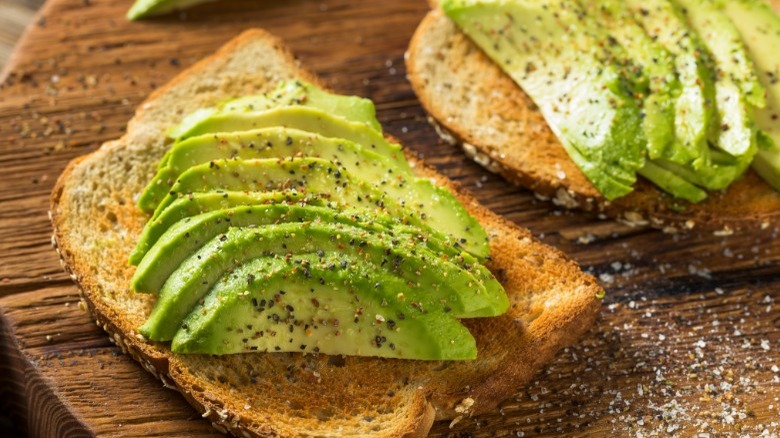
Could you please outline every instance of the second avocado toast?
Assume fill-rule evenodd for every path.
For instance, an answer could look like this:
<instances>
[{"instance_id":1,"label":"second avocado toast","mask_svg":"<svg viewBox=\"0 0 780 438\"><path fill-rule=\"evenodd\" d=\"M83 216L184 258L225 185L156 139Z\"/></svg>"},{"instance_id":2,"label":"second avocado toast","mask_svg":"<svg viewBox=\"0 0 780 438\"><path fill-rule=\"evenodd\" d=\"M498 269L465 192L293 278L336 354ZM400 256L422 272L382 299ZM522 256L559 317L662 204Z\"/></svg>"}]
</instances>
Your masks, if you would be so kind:
<instances>
[{"instance_id":1,"label":"second avocado toast","mask_svg":"<svg viewBox=\"0 0 780 438\"><path fill-rule=\"evenodd\" d=\"M438 2L418 28L407 52L407 72L415 92L445 141L459 143L476 162L562 206L597 212L634 225L647 225L673 232L697 227L727 234L739 229L767 228L778 221L780 196L771 184L776 185L778 149L772 150L771 139L776 136L777 81L777 58L770 55L778 40L778 19L763 1L739 0L733 2L665 0L646 2L587 2L567 1L517 2L462 0ZM523 38L510 32L526 30L521 23L530 16L545 26L530 24L530 42L512 45ZM555 33L555 38L540 38L533 32ZM602 84L587 92L588 83ZM622 150L606 146L624 144ZM517 27L509 23L517 15Z\"/></svg>"},{"instance_id":2,"label":"second avocado toast","mask_svg":"<svg viewBox=\"0 0 780 438\"><path fill-rule=\"evenodd\" d=\"M150 314L156 299L151 295L131 291L131 280L135 270L127 262L148 218L135 205L170 145L165 140L168 130L193 111L214 106L230 98L271 92L280 82L302 80L318 85L316 77L301 69L279 41L261 31L248 31L211 57L192 67L142 104L123 138L105 145L96 153L72 162L57 184L52 199L52 219L57 247L66 267L82 290L89 307L101 327L108 331L119 346L165 383L180 390L190 403L219 428L240 436L277 435L424 435L435 419L448 419L488 411L509 396L561 347L572 342L593 323L603 290L561 253L535 240L528 232L490 213L450 181L407 154L413 174L448 190L484 228L491 248L484 265L493 273L509 297L509 309L501 316L462 320L476 341L477 359L455 362L397 360L346 356L335 361L325 354L278 353L253 353L218 356L173 354L167 343L149 342L138 330ZM242 284L274 284L274 263L246 269L266 269L267 278L250 278L239 268L233 272ZM204 205L222 202L217 195L205 193L191 199ZM241 292L228 282L217 286L226 290ZM252 198L251 192L240 192L235 195ZM163 167L177 161L163 161ZM182 340L182 348L192 344Z\"/></svg>"}]
</instances>

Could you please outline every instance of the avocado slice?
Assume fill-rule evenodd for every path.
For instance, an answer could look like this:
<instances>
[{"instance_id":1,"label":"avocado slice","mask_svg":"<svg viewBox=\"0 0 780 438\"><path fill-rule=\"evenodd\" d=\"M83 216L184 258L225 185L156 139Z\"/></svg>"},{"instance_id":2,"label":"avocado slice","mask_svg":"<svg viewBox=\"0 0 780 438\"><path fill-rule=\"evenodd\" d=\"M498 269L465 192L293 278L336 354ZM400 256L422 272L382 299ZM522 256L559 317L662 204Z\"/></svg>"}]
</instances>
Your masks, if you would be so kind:
<instances>
[{"instance_id":1,"label":"avocado slice","mask_svg":"<svg viewBox=\"0 0 780 438\"><path fill-rule=\"evenodd\" d=\"M635 99L626 90L628 84L614 64L603 64L601 46L608 42L606 36L578 4L564 0L554 0L543 2L509 2L498 0L445 0L440 4L447 15L532 98L572 159L606 199L614 199L632 191L637 171L643 167L646 141L642 133L641 111Z\"/></svg>"},{"instance_id":2,"label":"avocado slice","mask_svg":"<svg viewBox=\"0 0 780 438\"><path fill-rule=\"evenodd\" d=\"M718 122L716 126L710 130L710 139L717 138L717 147L736 157L744 156L748 164L757 151L755 130L751 117L751 106L759 108L765 106L764 95L765 91L758 78L752 62L747 54L738 30L716 3L710 0L673 0L681 7L689 25L702 39L712 55L716 69L715 93Z\"/></svg>"},{"instance_id":3,"label":"avocado slice","mask_svg":"<svg viewBox=\"0 0 780 438\"><path fill-rule=\"evenodd\" d=\"M326 223L341 224L363 229L369 232L378 233L414 241L415 249L430 250L432 254L443 254L449 256L451 262L477 276L476 280L483 282L493 280L492 274L473 257L437 240L423 235L415 228L395 224L392 218L375 212L334 210L326 207L272 204L274 205L250 205L209 212L186 218L176 223L162 235L144 256L135 272L131 283L137 292L157 293L172 272L189 256L212 239L228 231L230 227L252 228L283 223Z\"/></svg>"},{"instance_id":4,"label":"avocado slice","mask_svg":"<svg viewBox=\"0 0 780 438\"><path fill-rule=\"evenodd\" d=\"M175 200L153 220L149 220L142 231L136 245L129 258L131 264L138 265L144 256L163 234L168 229L181 220L207 212L245 205L269 205L273 204L294 205L325 205L329 203L319 197L302 192L287 191L250 192L217 190L215 191L193 193Z\"/></svg>"},{"instance_id":5,"label":"avocado slice","mask_svg":"<svg viewBox=\"0 0 780 438\"><path fill-rule=\"evenodd\" d=\"M642 169L638 173L665 191L676 197L695 203L704 200L707 196L706 192L677 174L674 170L660 166L651 161L647 161Z\"/></svg>"},{"instance_id":6,"label":"avocado slice","mask_svg":"<svg viewBox=\"0 0 780 438\"><path fill-rule=\"evenodd\" d=\"M192 167L181 175L168 196L159 204L151 220L155 221L174 200L192 193L218 189L242 191L294 190L326 196L347 208L381 209L405 223L417 226L424 230L429 228L452 239L453 245L457 245L481 259L489 255L490 250L486 232L479 223L449 191L425 179L415 179L408 182L408 186L397 181L387 187L372 181L367 181L357 178L340 166L318 158L292 158L286 159L218 160ZM434 193L429 199L419 198L415 193Z\"/></svg>"},{"instance_id":7,"label":"avocado slice","mask_svg":"<svg viewBox=\"0 0 780 438\"><path fill-rule=\"evenodd\" d=\"M405 167L402 147L398 144L388 142L380 132L369 127L363 123L351 121L317 108L302 106L284 106L263 111L253 112L216 113L205 118L182 132L175 140L179 141L192 137L211 133L244 131L277 126L299 129L328 137L343 138L359 144L377 153L399 161L399 165ZM167 164L165 157L163 162Z\"/></svg>"},{"instance_id":8,"label":"avocado slice","mask_svg":"<svg viewBox=\"0 0 780 438\"><path fill-rule=\"evenodd\" d=\"M476 342L467 329L451 316L441 312L422 312L410 297L397 292L408 289L402 280L374 270L370 265L338 255L332 255L322 258L315 255L300 255L291 260L275 258L255 259L223 277L187 317L171 342L174 353L231 354L251 352L297 352L428 360L461 360L477 358Z\"/></svg>"},{"instance_id":9,"label":"avocado slice","mask_svg":"<svg viewBox=\"0 0 780 438\"><path fill-rule=\"evenodd\" d=\"M321 158L337 163L366 181L373 181L390 190L401 185L407 191L406 181L414 179L408 166L400 167L397 162L345 139L327 137L292 128L275 127L232 133L206 134L175 143L168 152L169 160L167 166L159 170L140 197L138 205L152 212L168 193L175 182L182 173L191 167L219 159L232 159L283 158L304 156Z\"/></svg>"},{"instance_id":10,"label":"avocado slice","mask_svg":"<svg viewBox=\"0 0 780 438\"><path fill-rule=\"evenodd\" d=\"M297 80L281 82L275 90L259 95L245 96L225 102L215 107L201 109L184 117L181 123L169 131L168 135L172 138L178 138L212 115L218 115L263 112L275 108L295 106L304 106L318 109L329 114L341 117L354 122L359 122L380 133L383 129L376 118L375 106L371 100L355 96L348 96L329 93L303 81Z\"/></svg>"},{"instance_id":11,"label":"avocado slice","mask_svg":"<svg viewBox=\"0 0 780 438\"><path fill-rule=\"evenodd\" d=\"M409 168L402 151L401 145L388 142L380 132L362 123L349 120L339 115L335 115L318 108L299 105L283 106L263 111L218 112L213 109L201 109L186 117L191 120L170 130L169 136L176 135L176 141L181 141L191 137L211 133L244 131L272 127L286 127L314 133L327 137L342 138L358 143L371 150L395 160L400 167ZM158 169L166 168L171 157L167 151L158 164Z\"/></svg>"},{"instance_id":12,"label":"avocado slice","mask_svg":"<svg viewBox=\"0 0 780 438\"><path fill-rule=\"evenodd\" d=\"M704 44L695 32L691 32L680 9L669 0L627 0L626 4L636 20L650 38L665 49L672 57L680 88L673 100L675 113L674 138L673 144L664 149L649 147L648 154L651 159L661 159L684 165L691 165L696 168L702 163L707 163L709 147L706 140L710 125L715 124L715 92L713 80L714 68L711 58Z\"/></svg>"},{"instance_id":13,"label":"avocado slice","mask_svg":"<svg viewBox=\"0 0 780 438\"><path fill-rule=\"evenodd\" d=\"M167 14L176 10L182 10L198 4L215 0L136 0L125 16L129 20L136 20L149 17Z\"/></svg>"},{"instance_id":14,"label":"avocado slice","mask_svg":"<svg viewBox=\"0 0 780 438\"><path fill-rule=\"evenodd\" d=\"M740 33L734 23L724 12L721 5L728 2L712 0L673 0L682 7L690 25L703 39L714 56L719 70L718 75L728 77L735 82L749 105L759 108L765 107L765 90L759 79L752 61L746 51Z\"/></svg>"},{"instance_id":15,"label":"avocado slice","mask_svg":"<svg viewBox=\"0 0 780 438\"><path fill-rule=\"evenodd\" d=\"M780 190L780 57L780 19L765 2L758 0L735 0L722 3L724 12L739 32L746 50L758 73L758 78L767 92L764 108L756 108L753 112L753 118L760 131L758 135L759 149L752 163L754 169L763 179L777 190Z\"/></svg>"},{"instance_id":16,"label":"avocado slice","mask_svg":"<svg viewBox=\"0 0 780 438\"><path fill-rule=\"evenodd\" d=\"M609 44L603 45L603 62L614 62L619 66L621 74L632 81L632 91L635 97L642 100L642 127L646 140L649 157L661 156L674 145L675 135L675 117L674 102L681 89L675 70L674 59L666 49L647 34L637 21L624 0L603 0L598 2L582 2L585 11L601 24L599 31L606 33Z\"/></svg>"},{"instance_id":17,"label":"avocado slice","mask_svg":"<svg viewBox=\"0 0 780 438\"><path fill-rule=\"evenodd\" d=\"M364 181L373 183L388 195L403 205L432 205L450 206L450 208L427 208L426 213L433 222L446 222L455 217L467 217L468 213L449 191L440 189L428 179L417 178L395 166L394 162L347 140L328 138L295 129L277 128L266 128L260 130L223 134L210 134L191 138L175 145L170 152L171 159L167 167L159 171L142 195L139 204L147 202L149 206L158 205L171 189L169 182L174 181L186 170L197 165L220 159L236 158L240 159L281 158L301 156L318 157L340 165L354 176Z\"/></svg>"},{"instance_id":18,"label":"avocado slice","mask_svg":"<svg viewBox=\"0 0 780 438\"><path fill-rule=\"evenodd\" d=\"M372 263L376 270L399 276L405 280L409 288L423 290L434 305L451 306L454 315L465 317L494 316L503 313L508 307L508 297L498 283L477 281L471 273L447 260L447 255L437 255L415 246L415 240L380 234L373 234L364 229L343 225L312 223L289 223L252 228L232 228L226 233L208 242L178 267L162 286L155 306L147 321L139 330L146 338L157 341L166 341L172 339L187 314L225 272L238 267L251 259L278 255L282 257L321 251L325 254L336 253ZM455 307L463 303L463 310Z\"/></svg>"}]
</instances>

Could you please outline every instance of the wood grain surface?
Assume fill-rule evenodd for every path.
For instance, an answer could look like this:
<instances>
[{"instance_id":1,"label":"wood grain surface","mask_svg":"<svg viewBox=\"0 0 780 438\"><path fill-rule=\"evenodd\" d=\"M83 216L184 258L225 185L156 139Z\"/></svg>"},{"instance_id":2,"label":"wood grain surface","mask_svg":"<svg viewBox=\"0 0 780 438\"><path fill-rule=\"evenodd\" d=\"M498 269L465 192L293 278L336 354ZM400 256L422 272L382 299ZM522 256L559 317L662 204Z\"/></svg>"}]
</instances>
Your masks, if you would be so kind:
<instances>
[{"instance_id":1,"label":"wood grain surface","mask_svg":"<svg viewBox=\"0 0 780 438\"><path fill-rule=\"evenodd\" d=\"M428 8L424 0L224 1L197 7L188 12L140 23L129 23L123 18L130 0L51 0L45 4L11 58L0 86L0 278L0 411L6 412L0 435L61 436L218 436L176 392L168 390L115 347L84 311L76 289L62 270L49 242L48 196L55 180L68 161L122 134L135 108L153 89L248 27L262 27L283 38L304 63L338 91L373 98L384 127L445 174L467 187L488 207L531 230L544 241L561 248L602 281L608 291L601 318L585 338L557 355L556 359L494 414L434 425L434 436L539 436L576 435L605 436L780 435L780 251L775 227L729 236L692 232L681 236L626 226L560 209L510 185L467 160L457 148L439 142L404 77L403 54L412 32Z\"/></svg>"},{"instance_id":2,"label":"wood grain surface","mask_svg":"<svg viewBox=\"0 0 780 438\"><path fill-rule=\"evenodd\" d=\"M40 0L0 0L0 70L1 72L17 41L32 20L36 11L44 1Z\"/></svg>"}]
</instances>

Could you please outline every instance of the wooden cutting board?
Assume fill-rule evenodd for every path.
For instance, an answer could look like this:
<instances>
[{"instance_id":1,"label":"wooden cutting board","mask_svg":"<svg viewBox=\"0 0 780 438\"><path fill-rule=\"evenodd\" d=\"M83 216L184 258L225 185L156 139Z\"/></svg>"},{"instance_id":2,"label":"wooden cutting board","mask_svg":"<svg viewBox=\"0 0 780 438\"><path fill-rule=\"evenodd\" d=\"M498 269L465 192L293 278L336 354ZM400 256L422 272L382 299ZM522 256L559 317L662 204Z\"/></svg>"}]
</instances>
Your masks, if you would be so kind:
<instances>
[{"instance_id":1,"label":"wooden cutting board","mask_svg":"<svg viewBox=\"0 0 780 438\"><path fill-rule=\"evenodd\" d=\"M308 68L321 75L334 90L373 98L384 127L449 177L459 181L487 206L530 229L545 242L563 249L601 280L608 291L599 322L581 341L558 354L556 359L494 414L434 425L434 435L478 436L607 435L780 434L780 245L775 241L780 230L772 226L746 234L726 236L696 231L686 235L670 235L562 210L504 182L466 159L458 149L440 142L405 79L403 56L408 40L427 9L425 0L295 1L228 0L200 6L185 13L134 24L123 19L130 0L49 0L13 54L0 87L0 284L0 413L0 435L61 436L210 436L218 434L187 403L114 347L81 306L76 288L62 271L49 242L48 197L54 182L68 161L122 134L136 106L154 89L246 28L262 27L283 38Z\"/></svg>"}]
</instances>

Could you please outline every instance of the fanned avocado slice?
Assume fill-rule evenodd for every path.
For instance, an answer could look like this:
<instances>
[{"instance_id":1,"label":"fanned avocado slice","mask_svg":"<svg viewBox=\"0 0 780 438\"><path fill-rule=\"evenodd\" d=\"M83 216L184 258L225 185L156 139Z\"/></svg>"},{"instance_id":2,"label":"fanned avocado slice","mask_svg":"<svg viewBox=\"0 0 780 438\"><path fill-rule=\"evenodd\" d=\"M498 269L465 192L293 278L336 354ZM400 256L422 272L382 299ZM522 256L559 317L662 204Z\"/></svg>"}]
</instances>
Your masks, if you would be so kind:
<instances>
[{"instance_id":1,"label":"fanned avocado slice","mask_svg":"<svg viewBox=\"0 0 780 438\"><path fill-rule=\"evenodd\" d=\"M681 87L676 75L673 56L660 44L648 35L636 20L634 15L624 0L603 0L598 2L582 2L583 8L601 25L594 32L606 33L609 44L603 45L603 62L613 62L619 66L622 75L632 82L631 90L636 97L642 99L642 126L650 158L659 155L674 145L675 116L674 103L676 96L680 94Z\"/></svg>"},{"instance_id":2,"label":"fanned avocado slice","mask_svg":"<svg viewBox=\"0 0 780 438\"><path fill-rule=\"evenodd\" d=\"M360 122L355 122L317 108L297 105L293 106L285 106L257 112L213 113L213 109L202 109L189 116L200 121L190 126L178 127L172 131L177 135L177 142L195 136L200 136L206 134L238 132L265 128L282 127L291 128L318 134L325 137L342 138L360 144L366 148L395 161L399 167L409 170L409 165L404 156L401 145L388 142L380 132ZM158 170L168 166L171 157L168 151L158 164Z\"/></svg>"},{"instance_id":3,"label":"fanned avocado slice","mask_svg":"<svg viewBox=\"0 0 780 438\"><path fill-rule=\"evenodd\" d=\"M746 50L757 70L759 79L767 92L764 108L754 109L753 116L760 131L758 135L759 150L754 158L752 165L762 178L776 189L780 191L780 55L780 19L765 2L758 0L736 0L723 3L724 12L739 31Z\"/></svg>"},{"instance_id":4,"label":"fanned avocado slice","mask_svg":"<svg viewBox=\"0 0 780 438\"><path fill-rule=\"evenodd\" d=\"M715 119L715 92L713 80L714 70L711 57L704 44L695 32L691 32L680 9L671 0L627 0L626 5L633 13L635 18L649 36L672 55L681 90L674 102L675 120L674 143L665 149L648 148L649 156L654 159L662 159L683 165L693 164L696 168L699 161L706 163L708 152L707 136L711 125L718 123Z\"/></svg>"},{"instance_id":5,"label":"fanned avocado slice","mask_svg":"<svg viewBox=\"0 0 780 438\"><path fill-rule=\"evenodd\" d=\"M172 138L178 138L211 116L216 115L247 113L258 113L277 108L294 106L299 107L304 106L321 110L326 113L346 119L350 121L362 123L381 134L382 128L376 118L375 106L371 100L355 96L348 96L329 93L301 80L294 80L281 83L275 90L259 95L244 96L223 103L215 107L201 109L186 116L178 126L169 131L168 135Z\"/></svg>"},{"instance_id":6,"label":"fanned avocado slice","mask_svg":"<svg viewBox=\"0 0 780 438\"><path fill-rule=\"evenodd\" d=\"M717 146L724 151L736 157L745 157L749 164L757 149L755 130L751 117L751 107L762 108L765 104L764 95L765 91L757 76L752 62L746 52L738 30L713 0L673 0L684 9L684 14L691 29L700 35L713 57L716 69L715 94L719 122L709 133L711 139L716 139Z\"/></svg>"},{"instance_id":7,"label":"fanned avocado slice","mask_svg":"<svg viewBox=\"0 0 780 438\"><path fill-rule=\"evenodd\" d=\"M509 2L498 0L445 0L440 4L447 15L532 98L572 159L604 197L611 200L631 192L637 170L643 167L646 141L641 134L641 112L634 97L628 94L625 80L615 65L602 63L600 46L608 42L583 29L598 29L582 20L590 20L577 3L565 0L554 0L543 2Z\"/></svg>"},{"instance_id":8,"label":"fanned avocado slice","mask_svg":"<svg viewBox=\"0 0 780 438\"><path fill-rule=\"evenodd\" d=\"M407 288L402 280L377 271L364 262L337 255L328 256L302 255L291 259L265 258L253 260L221 279L187 317L173 339L172 350L177 353L226 354L253 352L292 352L385 357L389 358L431 360L460 360L477 358L476 343L468 330L449 314L421 309L411 297L396 292Z\"/></svg>"},{"instance_id":9,"label":"fanned avocado slice","mask_svg":"<svg viewBox=\"0 0 780 438\"><path fill-rule=\"evenodd\" d=\"M235 133L208 134L190 138L173 146L168 153L170 160L166 167L159 170L140 198L139 204L151 211L165 198L180 175L189 168L215 160L224 159L248 159L306 157L320 158L339 164L356 176L366 181L375 183L384 190L393 191L403 190L410 197L419 186L407 183L415 179L408 167L399 167L396 161L387 158L348 140L321 136L317 134L290 128L275 127ZM426 197L439 196L439 193L416 193L422 202L427 204Z\"/></svg>"},{"instance_id":10,"label":"fanned avocado slice","mask_svg":"<svg viewBox=\"0 0 780 438\"><path fill-rule=\"evenodd\" d=\"M252 228L284 223L296 223L303 224L314 223L337 224L360 228L372 233L379 233L391 237L395 236L404 241L413 241L415 251L431 250L431 254L440 254L449 256L451 262L473 274L476 280L482 283L494 281L492 274L473 257L450 246L445 242L420 234L416 228L396 224L393 218L379 213L360 210L356 211L334 210L330 208L305 205L250 205L209 212L186 218L178 222L165 232L143 257L132 279L133 288L138 292L157 293L166 280L179 266L188 257L212 239L227 232L231 227Z\"/></svg>"},{"instance_id":11,"label":"fanned avocado slice","mask_svg":"<svg viewBox=\"0 0 780 438\"><path fill-rule=\"evenodd\" d=\"M690 25L703 39L716 59L720 75L730 78L738 87L748 104L754 107L761 108L765 106L765 90L759 79L753 62L745 49L740 33L735 25L724 12L721 6L726 2L718 0L673 0L682 7Z\"/></svg>"},{"instance_id":12,"label":"fanned avocado slice","mask_svg":"<svg viewBox=\"0 0 780 438\"><path fill-rule=\"evenodd\" d=\"M479 223L450 192L425 179L415 179L403 185L393 185L393 190L387 189L376 181L367 181L357 178L340 166L318 158L291 158L286 159L218 160L192 167L181 175L169 194L158 206L151 220L155 221L172 201L196 192L210 191L215 189L254 192L287 190L294 189L302 192L311 193L334 200L346 208L381 209L394 216L402 222L417 226L424 230L429 228L452 239L453 245L457 245L479 258L487 257L490 251L486 232ZM428 199L420 199L415 193L436 193Z\"/></svg>"},{"instance_id":13,"label":"fanned avocado slice","mask_svg":"<svg viewBox=\"0 0 780 438\"><path fill-rule=\"evenodd\" d=\"M129 20L136 20L166 14L178 10L182 10L192 6L214 0L136 0L125 16Z\"/></svg>"},{"instance_id":14,"label":"fanned avocado slice","mask_svg":"<svg viewBox=\"0 0 780 438\"><path fill-rule=\"evenodd\" d=\"M377 269L404 278L408 287L422 290L436 305L451 306L453 314L463 317L494 316L503 313L508 307L508 297L498 283L481 284L467 271L446 260L446 255L437 255L416 247L414 240L371 233L367 230L343 225L313 223L291 223L252 228L234 228L209 242L186 260L167 280L160 291L154 310L140 331L146 338L157 341L166 341L172 339L187 314L226 271L237 268L249 260L261 257L290 256L321 251L325 254L335 253L351 256L373 264ZM460 302L464 309L455 308ZM466 296L472 299L459 299Z\"/></svg>"},{"instance_id":15,"label":"fanned avocado slice","mask_svg":"<svg viewBox=\"0 0 780 438\"><path fill-rule=\"evenodd\" d=\"M357 143L368 149L397 161L398 165L408 169L408 164L403 155L402 148L399 144L391 143L378 131L369 127L363 123L351 121L320 109L302 106L286 106L258 112L217 113L205 118L176 137L178 142L191 137L207 134L245 131L271 127L283 127L292 128L319 134L326 137L341 138ZM166 155L160 165L167 165L168 159Z\"/></svg>"},{"instance_id":16,"label":"fanned avocado slice","mask_svg":"<svg viewBox=\"0 0 780 438\"><path fill-rule=\"evenodd\" d=\"M149 250L166 231L176 223L187 218L209 212L245 205L268 205L272 204L291 205L325 205L329 202L317 196L293 190L257 192L231 191L218 190L214 191L193 193L175 200L169 205L155 218L147 222L129 259L131 264L138 265Z\"/></svg>"},{"instance_id":17,"label":"fanned avocado slice","mask_svg":"<svg viewBox=\"0 0 780 438\"><path fill-rule=\"evenodd\" d=\"M649 160L639 172L642 176L649 180L667 192L677 197L694 203L699 202L707 197L707 193L695 185L685 179L672 170L658 165Z\"/></svg>"}]
</instances>

